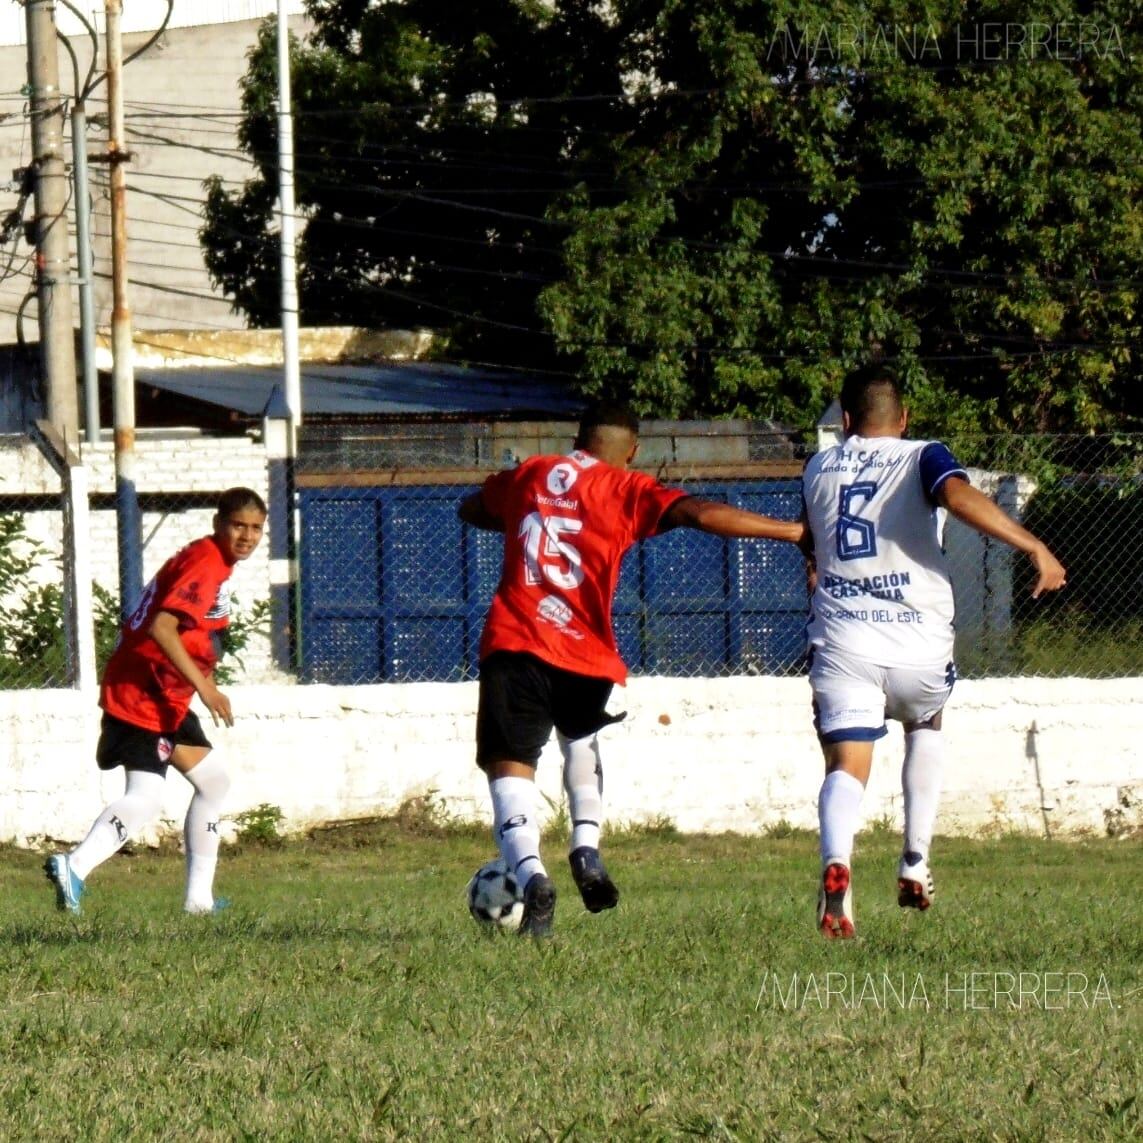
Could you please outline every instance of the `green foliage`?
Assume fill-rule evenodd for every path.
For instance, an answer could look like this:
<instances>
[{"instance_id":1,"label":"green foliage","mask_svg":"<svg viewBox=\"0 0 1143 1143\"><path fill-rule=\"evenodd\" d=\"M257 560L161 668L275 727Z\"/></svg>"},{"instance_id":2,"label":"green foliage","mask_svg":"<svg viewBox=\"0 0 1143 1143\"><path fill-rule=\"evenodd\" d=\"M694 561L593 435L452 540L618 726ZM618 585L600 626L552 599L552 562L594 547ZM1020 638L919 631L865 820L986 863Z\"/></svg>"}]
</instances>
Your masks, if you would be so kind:
<instances>
[{"instance_id":1,"label":"green foliage","mask_svg":"<svg viewBox=\"0 0 1143 1143\"><path fill-rule=\"evenodd\" d=\"M1125 191L1143 177L1142 55L1138 6L1056 4L1053 18L1115 26L1122 39L1073 60L1065 54L980 67L960 39L965 27L1016 18L1003 3L951 4L802 2L758 7L708 2L621 6L647 45L639 129L604 147L619 193L584 185L567 198L560 216L573 227L564 248L568 274L540 299L562 345L582 359L593 390L629 392L646 413L752 413L808 425L818 415L845 369L875 351L895 361L909 384L915 428L1105 428L1142 413L1131 346L1139 341L1138 282L1143 256L1143 223L1138 198ZM852 47L838 44L838 32L881 28L931 32L930 51L858 37Z\"/></svg>"},{"instance_id":2,"label":"green foliage","mask_svg":"<svg viewBox=\"0 0 1143 1143\"><path fill-rule=\"evenodd\" d=\"M0 513L0 686L18 689L67 685L67 661L63 627L63 601L60 587L55 582L36 582L37 577L59 576L58 562L49 559L42 544L27 536L23 513Z\"/></svg>"},{"instance_id":3,"label":"green foliage","mask_svg":"<svg viewBox=\"0 0 1143 1143\"><path fill-rule=\"evenodd\" d=\"M247 612L240 611L238 596L231 596L232 611L230 621L223 634L221 655L214 672L215 681L222 686L236 682L238 673L245 665L242 656L253 636L269 634L271 618L271 605L268 599L255 600Z\"/></svg>"},{"instance_id":4,"label":"green foliage","mask_svg":"<svg viewBox=\"0 0 1143 1143\"><path fill-rule=\"evenodd\" d=\"M23 513L0 513L0 689L33 689L67 686L69 678L60 560L47 552L43 544L27 535ZM237 597L231 597L233 613L223 641L223 651L214 675L219 685L233 684L244 665L242 656L253 636L269 632L270 601L257 599L245 613L240 610ZM120 630L118 598L98 583L92 582L93 614L97 669L101 671L117 644ZM37 582L50 575L53 582Z\"/></svg>"},{"instance_id":5,"label":"green foliage","mask_svg":"<svg viewBox=\"0 0 1143 1143\"><path fill-rule=\"evenodd\" d=\"M237 827L237 839L241 844L274 847L283 844L280 828L284 815L279 806L263 803L252 809L235 814L232 819Z\"/></svg>"},{"instance_id":6,"label":"green foliage","mask_svg":"<svg viewBox=\"0 0 1143 1143\"><path fill-rule=\"evenodd\" d=\"M738 415L811 427L846 369L875 351L893 359L908 382L916 430L1105 428L1143 415L1137 384L1143 227L1143 16L1136 0L1057 0L1032 14L1005 1L789 0L767 5L691 0L541 3L321 0L310 5L314 34L293 48L298 207L308 219L300 248L302 311L307 322L442 328L454 353L488 363L573 368L585 394L616 396L655 416ZM241 138L257 173L238 193L211 180L202 239L212 277L257 326L278 321L274 29L266 25L244 81ZM1029 30L1033 20L1059 38L988 55L981 28ZM1098 44L1078 50L1079 28L1098 29Z\"/></svg>"},{"instance_id":7,"label":"green foliage","mask_svg":"<svg viewBox=\"0 0 1143 1143\"><path fill-rule=\"evenodd\" d=\"M607 94L619 91L607 17L583 4L481 3L460 6L427 0L369 6L354 0L330 0L310 5L315 29L306 44L292 44L292 92L295 105L296 200L307 220L298 248L300 301L305 323L411 328L430 325L451 335L454 350L490 361L527 361L550 355L551 343L534 314L537 292L558 273L558 228L544 217L548 205L571 186L572 144L579 131L602 129L614 116ZM275 28L271 20L262 31L243 84L241 140L257 171L239 192L228 192L218 178L209 181L202 239L211 276L255 325L276 325L279 311L275 202L277 193Z\"/></svg>"}]
</instances>

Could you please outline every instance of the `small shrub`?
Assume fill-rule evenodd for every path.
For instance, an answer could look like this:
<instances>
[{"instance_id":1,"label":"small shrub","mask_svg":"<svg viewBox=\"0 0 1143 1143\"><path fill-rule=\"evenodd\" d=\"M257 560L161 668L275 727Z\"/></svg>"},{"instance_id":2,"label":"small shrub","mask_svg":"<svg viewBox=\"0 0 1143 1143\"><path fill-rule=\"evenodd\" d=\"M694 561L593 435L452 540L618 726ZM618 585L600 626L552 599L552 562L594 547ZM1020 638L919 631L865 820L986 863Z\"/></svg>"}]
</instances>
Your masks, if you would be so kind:
<instances>
[{"instance_id":1,"label":"small shrub","mask_svg":"<svg viewBox=\"0 0 1143 1143\"><path fill-rule=\"evenodd\" d=\"M263 803L254 808L235 815L232 819L238 828L236 837L240 843L276 848L282 844L283 839L279 828L285 816L278 806Z\"/></svg>"}]
</instances>

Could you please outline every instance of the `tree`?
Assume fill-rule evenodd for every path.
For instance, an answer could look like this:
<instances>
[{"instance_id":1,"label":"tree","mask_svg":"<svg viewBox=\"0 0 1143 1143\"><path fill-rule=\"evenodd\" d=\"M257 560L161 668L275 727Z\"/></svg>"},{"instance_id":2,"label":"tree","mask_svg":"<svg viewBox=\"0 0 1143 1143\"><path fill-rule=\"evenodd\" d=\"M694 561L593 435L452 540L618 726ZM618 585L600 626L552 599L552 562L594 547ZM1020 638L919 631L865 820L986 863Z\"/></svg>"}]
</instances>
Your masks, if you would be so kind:
<instances>
[{"instance_id":1,"label":"tree","mask_svg":"<svg viewBox=\"0 0 1143 1143\"><path fill-rule=\"evenodd\" d=\"M639 126L610 149L620 199L579 186L561 215L571 223L565 280L545 290L541 303L563 347L581 356L591 390L629 392L643 409L672 414L747 413L807 424L823 407L845 368L875 352L892 360L905 376L919 426L1100 430L1143 415L1138 390L1143 229L1138 192L1143 176L1143 43L1138 6L1127 0L1099 4L1055 3L1034 30L1013 4L792 2L761 6L710 0L666 0L660 5L631 4L628 41L640 44Z\"/></svg>"},{"instance_id":2,"label":"tree","mask_svg":"<svg viewBox=\"0 0 1143 1143\"><path fill-rule=\"evenodd\" d=\"M439 0L314 0L315 36L295 49L293 75L298 107L298 201L307 221L300 254L302 311L307 321L434 326L448 331L455 355L501 364L561 367L576 375L585 394L627 398L645 415L748 415L809 427L830 399L845 368L875 353L892 360L905 378L918 427L1061 430L1143 423L1143 401L1137 394L1141 335L1138 299L1143 258L1143 19L1136 0L1050 0L1035 24L1010 0L778 0L770 5L739 0L478 0L461 7ZM257 325L277 322L277 250L272 225L276 172L272 31L265 32L245 80L242 138L259 171L238 196L211 184L204 237L211 272Z\"/></svg>"},{"instance_id":3,"label":"tree","mask_svg":"<svg viewBox=\"0 0 1143 1143\"><path fill-rule=\"evenodd\" d=\"M438 0L373 5L363 0L317 0L309 6L316 25L309 43L292 46L292 86L296 109L296 200L306 225L298 247L301 314L308 323L437 328L450 334L454 353L505 364L552 360L552 340L536 315L536 295L559 274L562 227L547 217L550 205L574 183L576 140L582 133L611 132L616 114L624 114L609 27L591 3L484 2L461 6ZM216 179L209 183L203 238L210 273L257 326L278 323L277 237L272 224L278 176L274 26L262 30L243 84L241 143L256 162L256 174L238 194L227 193Z\"/></svg>"}]
</instances>

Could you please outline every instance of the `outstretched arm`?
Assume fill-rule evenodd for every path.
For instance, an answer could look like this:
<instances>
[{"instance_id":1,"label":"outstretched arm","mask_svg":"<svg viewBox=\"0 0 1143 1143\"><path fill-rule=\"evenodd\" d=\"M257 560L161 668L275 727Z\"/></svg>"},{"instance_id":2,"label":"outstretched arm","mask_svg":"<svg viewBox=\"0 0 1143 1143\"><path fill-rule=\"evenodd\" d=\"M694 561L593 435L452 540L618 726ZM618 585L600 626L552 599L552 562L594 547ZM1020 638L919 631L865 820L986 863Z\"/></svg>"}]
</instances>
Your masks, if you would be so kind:
<instances>
[{"instance_id":1,"label":"outstretched arm","mask_svg":"<svg viewBox=\"0 0 1143 1143\"><path fill-rule=\"evenodd\" d=\"M1056 590L1066 585L1066 570L1043 542L1014 520L989 498L958 476L950 476L937 490L938 501L952 514L975 530L995 538L1028 555L1037 569L1038 578L1032 592L1033 598L1037 598L1045 591Z\"/></svg>"},{"instance_id":2,"label":"outstretched arm","mask_svg":"<svg viewBox=\"0 0 1143 1143\"><path fill-rule=\"evenodd\" d=\"M458 516L464 523L486 530L504 532L504 526L503 522L489 513L484 504L481 491L477 490L464 499L458 507Z\"/></svg>"},{"instance_id":3,"label":"outstretched arm","mask_svg":"<svg viewBox=\"0 0 1143 1143\"><path fill-rule=\"evenodd\" d=\"M661 531L680 526L689 527L728 538L763 538L802 544L807 533L803 520L792 521L782 520L717 502L689 496L674 502L664 515L661 524Z\"/></svg>"}]
</instances>

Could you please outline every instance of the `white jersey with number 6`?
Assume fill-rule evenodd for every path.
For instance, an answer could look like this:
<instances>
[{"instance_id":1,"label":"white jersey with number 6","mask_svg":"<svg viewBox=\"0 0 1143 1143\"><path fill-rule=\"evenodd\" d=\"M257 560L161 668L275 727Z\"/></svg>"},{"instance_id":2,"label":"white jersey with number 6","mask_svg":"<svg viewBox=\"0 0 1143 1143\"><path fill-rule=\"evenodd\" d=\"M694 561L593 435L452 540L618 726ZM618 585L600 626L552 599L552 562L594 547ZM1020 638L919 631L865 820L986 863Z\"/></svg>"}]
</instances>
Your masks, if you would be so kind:
<instances>
[{"instance_id":1,"label":"white jersey with number 6","mask_svg":"<svg viewBox=\"0 0 1143 1143\"><path fill-rule=\"evenodd\" d=\"M886 667L942 665L953 658L953 596L942 545L945 512L936 503L937 489L950 476L968 477L943 443L900 440L892 437L865 438L851 435L841 444L819 452L808 463L803 474L803 495L807 519L813 536L817 573L808 631L810 646L825 647Z\"/></svg>"}]
</instances>

